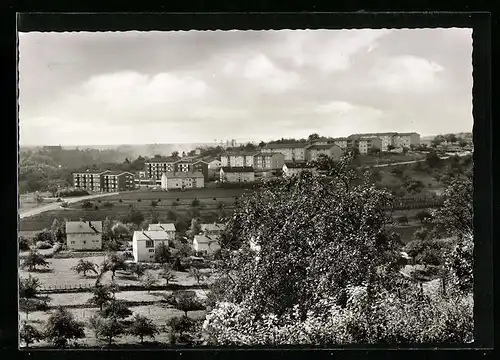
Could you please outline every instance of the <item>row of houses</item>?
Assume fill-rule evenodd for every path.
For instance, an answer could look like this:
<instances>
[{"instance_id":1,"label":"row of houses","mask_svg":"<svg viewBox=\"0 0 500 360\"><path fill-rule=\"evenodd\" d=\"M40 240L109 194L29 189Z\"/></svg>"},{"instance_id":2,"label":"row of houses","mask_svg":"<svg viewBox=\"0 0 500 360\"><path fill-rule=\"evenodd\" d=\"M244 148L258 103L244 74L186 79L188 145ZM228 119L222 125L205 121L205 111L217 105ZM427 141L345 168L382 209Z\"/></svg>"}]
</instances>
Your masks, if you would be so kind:
<instances>
[{"instance_id":1,"label":"row of houses","mask_svg":"<svg viewBox=\"0 0 500 360\"><path fill-rule=\"evenodd\" d=\"M139 231L134 231L132 242L132 251L135 262L153 262L155 258L155 252L161 242L168 247L175 238L176 230L174 223L160 223L158 224L150 224L147 230ZM102 221L74 221L70 222L66 222L67 248L71 250L102 250L102 244L103 226ZM219 237L226 227L221 224L201 224L201 229L200 234L195 235L191 245L195 253L199 255L204 254L209 255L220 249L219 241Z\"/></svg>"}]
</instances>

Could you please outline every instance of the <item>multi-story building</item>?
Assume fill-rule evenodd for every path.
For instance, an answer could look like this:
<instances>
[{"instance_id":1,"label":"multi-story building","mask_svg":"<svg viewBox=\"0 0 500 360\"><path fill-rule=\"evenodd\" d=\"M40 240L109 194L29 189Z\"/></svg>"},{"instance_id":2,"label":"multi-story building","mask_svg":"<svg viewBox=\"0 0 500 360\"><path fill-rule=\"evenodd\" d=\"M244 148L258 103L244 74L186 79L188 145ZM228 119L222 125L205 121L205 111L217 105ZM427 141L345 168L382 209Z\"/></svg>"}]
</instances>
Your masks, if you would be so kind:
<instances>
[{"instance_id":1,"label":"multi-story building","mask_svg":"<svg viewBox=\"0 0 500 360\"><path fill-rule=\"evenodd\" d=\"M334 160L339 161L342 156L344 152L339 146L335 144L331 144L319 145L314 144L307 149L307 156L308 160L312 161L316 161L320 155L325 155Z\"/></svg>"},{"instance_id":2,"label":"multi-story building","mask_svg":"<svg viewBox=\"0 0 500 360\"><path fill-rule=\"evenodd\" d=\"M254 167L256 171L265 171L270 170L281 169L285 161L285 157L282 153L278 152L262 152L254 155Z\"/></svg>"},{"instance_id":3,"label":"multi-story building","mask_svg":"<svg viewBox=\"0 0 500 360\"><path fill-rule=\"evenodd\" d=\"M159 223L157 224L150 224L148 227L148 231L164 231L167 235L168 240L172 240L171 241L175 240L175 238L176 228L174 223Z\"/></svg>"},{"instance_id":4,"label":"multi-story building","mask_svg":"<svg viewBox=\"0 0 500 360\"><path fill-rule=\"evenodd\" d=\"M199 159L192 164L192 171L195 172L199 172L203 174L205 182L209 180L209 165L206 161Z\"/></svg>"},{"instance_id":5,"label":"multi-story building","mask_svg":"<svg viewBox=\"0 0 500 360\"><path fill-rule=\"evenodd\" d=\"M316 172L316 169L308 164L305 160L300 162L287 162L283 165L282 169L283 173L283 176L287 177L296 175L302 172L303 171L308 171L314 173Z\"/></svg>"},{"instance_id":6,"label":"multi-story building","mask_svg":"<svg viewBox=\"0 0 500 360\"><path fill-rule=\"evenodd\" d=\"M107 170L105 171L94 172L86 171L88 172L73 173L73 186L76 188L92 191L98 192L102 191L103 183L103 175L111 171Z\"/></svg>"},{"instance_id":7,"label":"multi-story building","mask_svg":"<svg viewBox=\"0 0 500 360\"><path fill-rule=\"evenodd\" d=\"M176 162L175 163L174 170L172 171L177 172L192 172L193 170L193 165L197 160L198 162L198 158L196 157L189 156L188 158L187 156L180 159Z\"/></svg>"},{"instance_id":8,"label":"multi-story building","mask_svg":"<svg viewBox=\"0 0 500 360\"><path fill-rule=\"evenodd\" d=\"M73 250L100 250L102 247L102 221L67 221L66 226L67 248Z\"/></svg>"},{"instance_id":9,"label":"multi-story building","mask_svg":"<svg viewBox=\"0 0 500 360\"><path fill-rule=\"evenodd\" d=\"M312 145L305 143L293 143L289 144L275 143L269 143L260 151L265 152L277 152L282 153L285 157L285 161L301 161L306 160L306 152L307 148Z\"/></svg>"},{"instance_id":10,"label":"multi-story building","mask_svg":"<svg viewBox=\"0 0 500 360\"><path fill-rule=\"evenodd\" d=\"M164 231L134 231L132 240L133 256L135 262L154 262L156 249L159 244L162 243L167 246L169 246L169 235Z\"/></svg>"},{"instance_id":11,"label":"multi-story building","mask_svg":"<svg viewBox=\"0 0 500 360\"><path fill-rule=\"evenodd\" d=\"M412 146L416 146L420 145L420 136L419 134L415 132L410 132L412 133L398 133L396 137L395 138L395 147L408 148Z\"/></svg>"},{"instance_id":12,"label":"multi-story building","mask_svg":"<svg viewBox=\"0 0 500 360\"><path fill-rule=\"evenodd\" d=\"M208 169L207 171L208 175L208 179L212 180L218 178L219 172L222 165L221 161L218 159L211 157L208 157L201 159L208 164Z\"/></svg>"},{"instance_id":13,"label":"multi-story building","mask_svg":"<svg viewBox=\"0 0 500 360\"><path fill-rule=\"evenodd\" d=\"M221 248L216 237L209 236L203 235L195 235L193 242L193 248L194 252L198 255L211 255L215 252Z\"/></svg>"},{"instance_id":14,"label":"multi-story building","mask_svg":"<svg viewBox=\"0 0 500 360\"><path fill-rule=\"evenodd\" d=\"M176 170L174 165L181 159L177 157L164 157L162 158L155 158L148 160L145 164L145 170L147 178L157 179L161 179L163 172L172 172Z\"/></svg>"},{"instance_id":15,"label":"multi-story building","mask_svg":"<svg viewBox=\"0 0 500 360\"><path fill-rule=\"evenodd\" d=\"M372 137L360 137L358 141L358 149L360 154L368 154L369 150L373 148L380 149L381 149L382 145L382 141L380 138Z\"/></svg>"},{"instance_id":16,"label":"multi-story building","mask_svg":"<svg viewBox=\"0 0 500 360\"><path fill-rule=\"evenodd\" d=\"M181 190L193 188L204 188L204 175L200 172L166 172L162 175L161 182L161 188L164 190L168 190L177 189Z\"/></svg>"},{"instance_id":17,"label":"multi-story building","mask_svg":"<svg viewBox=\"0 0 500 360\"><path fill-rule=\"evenodd\" d=\"M254 157L258 152L252 152L234 151L232 152L228 152L221 155L221 167L254 167Z\"/></svg>"},{"instance_id":18,"label":"multi-story building","mask_svg":"<svg viewBox=\"0 0 500 360\"><path fill-rule=\"evenodd\" d=\"M220 170L220 181L226 183L224 182L230 183L234 183L255 182L255 173L253 167L226 167L222 166Z\"/></svg>"},{"instance_id":19,"label":"multi-story building","mask_svg":"<svg viewBox=\"0 0 500 360\"><path fill-rule=\"evenodd\" d=\"M122 172L110 171L102 175L102 187L101 191L106 192L112 192L134 190L135 188L135 177L133 173L127 172Z\"/></svg>"},{"instance_id":20,"label":"multi-story building","mask_svg":"<svg viewBox=\"0 0 500 360\"><path fill-rule=\"evenodd\" d=\"M334 138L333 141L334 144L338 146L343 150L345 151L348 147L349 142L350 142L348 138Z\"/></svg>"}]
</instances>

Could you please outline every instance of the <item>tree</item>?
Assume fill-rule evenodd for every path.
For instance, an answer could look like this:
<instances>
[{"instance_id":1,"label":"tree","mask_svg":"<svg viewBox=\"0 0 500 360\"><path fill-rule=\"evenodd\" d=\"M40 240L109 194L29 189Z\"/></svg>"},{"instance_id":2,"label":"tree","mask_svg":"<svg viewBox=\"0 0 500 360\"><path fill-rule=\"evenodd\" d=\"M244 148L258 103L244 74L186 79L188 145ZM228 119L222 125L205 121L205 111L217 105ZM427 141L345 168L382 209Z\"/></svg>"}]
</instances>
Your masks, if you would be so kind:
<instances>
[{"instance_id":1,"label":"tree","mask_svg":"<svg viewBox=\"0 0 500 360\"><path fill-rule=\"evenodd\" d=\"M77 340L85 337L84 328L84 324L75 320L72 314L67 310L61 307L60 307L51 314L46 324L44 332L47 340L48 340L58 347L65 347L69 340Z\"/></svg>"},{"instance_id":2,"label":"tree","mask_svg":"<svg viewBox=\"0 0 500 360\"><path fill-rule=\"evenodd\" d=\"M66 239L65 221L59 221L58 219L54 219L53 223L50 230L52 234L52 241L55 240L60 243L64 243Z\"/></svg>"},{"instance_id":3,"label":"tree","mask_svg":"<svg viewBox=\"0 0 500 360\"><path fill-rule=\"evenodd\" d=\"M43 340L43 334L37 329L31 325L25 322L24 323L20 330L20 338L25 344L28 349L29 345L33 343L38 341Z\"/></svg>"},{"instance_id":4,"label":"tree","mask_svg":"<svg viewBox=\"0 0 500 360\"><path fill-rule=\"evenodd\" d=\"M103 320L99 327L99 334L108 340L108 346L112 345L113 339L120 336L124 335L126 333L126 329L123 323L116 318L112 316Z\"/></svg>"},{"instance_id":5,"label":"tree","mask_svg":"<svg viewBox=\"0 0 500 360\"><path fill-rule=\"evenodd\" d=\"M427 239L429 234L429 230L424 227L421 227L414 232L413 237L414 239L423 241L423 240Z\"/></svg>"},{"instance_id":6,"label":"tree","mask_svg":"<svg viewBox=\"0 0 500 360\"><path fill-rule=\"evenodd\" d=\"M150 337L154 340L155 335L159 333L158 327L154 324L152 320L146 317L136 314L133 319L133 321L129 329L129 333L140 338L141 345L142 344L144 337Z\"/></svg>"},{"instance_id":7,"label":"tree","mask_svg":"<svg viewBox=\"0 0 500 360\"><path fill-rule=\"evenodd\" d=\"M194 207L196 207L200 205L200 201L196 198L191 202L191 206Z\"/></svg>"},{"instance_id":8,"label":"tree","mask_svg":"<svg viewBox=\"0 0 500 360\"><path fill-rule=\"evenodd\" d=\"M155 251L155 262L157 262L163 264L168 263L170 260L170 251L168 245L162 242L161 242L156 246Z\"/></svg>"},{"instance_id":9,"label":"tree","mask_svg":"<svg viewBox=\"0 0 500 360\"><path fill-rule=\"evenodd\" d=\"M468 144L468 142L462 138L461 138L457 141L459 142L459 146L462 147L462 148L467 146Z\"/></svg>"},{"instance_id":10,"label":"tree","mask_svg":"<svg viewBox=\"0 0 500 360\"><path fill-rule=\"evenodd\" d=\"M51 244L55 243L54 242L54 238L55 238L54 234L51 230L45 229L44 230L37 232L34 238L34 242L47 242Z\"/></svg>"},{"instance_id":11,"label":"tree","mask_svg":"<svg viewBox=\"0 0 500 360\"><path fill-rule=\"evenodd\" d=\"M26 237L22 236L18 236L18 242L19 250L21 251L25 251L30 250L30 245L29 241Z\"/></svg>"},{"instance_id":12,"label":"tree","mask_svg":"<svg viewBox=\"0 0 500 360\"><path fill-rule=\"evenodd\" d=\"M398 217L397 216L396 221L400 224L404 224L404 225L408 224L409 219L408 218L406 215L402 215Z\"/></svg>"},{"instance_id":13,"label":"tree","mask_svg":"<svg viewBox=\"0 0 500 360\"><path fill-rule=\"evenodd\" d=\"M48 308L47 302L41 299L35 298L21 298L23 297L19 298L19 310L25 313L26 315L26 320L28 319L29 313L36 311L46 311Z\"/></svg>"},{"instance_id":14,"label":"tree","mask_svg":"<svg viewBox=\"0 0 500 360\"><path fill-rule=\"evenodd\" d=\"M131 206L128 211L128 213L125 218L125 222L128 223L132 223L138 226L145 220L145 218L141 211L135 209Z\"/></svg>"},{"instance_id":15,"label":"tree","mask_svg":"<svg viewBox=\"0 0 500 360\"><path fill-rule=\"evenodd\" d=\"M70 268L77 273L79 276L83 271L83 276L85 277L87 276L87 272L92 272L96 274L98 274L97 269L96 271L96 266L93 262L82 259L80 259L78 263L74 267Z\"/></svg>"},{"instance_id":16,"label":"tree","mask_svg":"<svg viewBox=\"0 0 500 360\"><path fill-rule=\"evenodd\" d=\"M92 296L88 301L88 303L94 305L98 306L101 311L103 310L103 306L113 300L111 288L107 285L98 285L93 288L92 289Z\"/></svg>"},{"instance_id":17,"label":"tree","mask_svg":"<svg viewBox=\"0 0 500 360\"><path fill-rule=\"evenodd\" d=\"M49 267L49 263L46 261L44 256L35 251L30 251L30 252L23 261L22 268L26 268L27 267L29 272L36 270L37 265L38 266Z\"/></svg>"},{"instance_id":18,"label":"tree","mask_svg":"<svg viewBox=\"0 0 500 360\"><path fill-rule=\"evenodd\" d=\"M168 326L171 328L174 333L178 333L181 337L185 332L187 332L193 329L194 325L194 321L188 317L186 316L183 316L179 317L175 317L171 318L168 322Z\"/></svg>"},{"instance_id":19,"label":"tree","mask_svg":"<svg viewBox=\"0 0 500 360\"><path fill-rule=\"evenodd\" d=\"M115 253L112 253L108 254L102 266L103 266L104 271L111 271L112 273L112 280L114 280L116 272L116 271L121 270L126 270L127 266L124 257Z\"/></svg>"},{"instance_id":20,"label":"tree","mask_svg":"<svg viewBox=\"0 0 500 360\"><path fill-rule=\"evenodd\" d=\"M189 270L188 278L194 278L199 286L200 282L204 280L206 276L206 275L197 268L195 267L191 267Z\"/></svg>"},{"instance_id":21,"label":"tree","mask_svg":"<svg viewBox=\"0 0 500 360\"><path fill-rule=\"evenodd\" d=\"M311 142L315 140L317 140L321 137L316 133L312 133L314 134L310 134L308 137L308 141Z\"/></svg>"},{"instance_id":22,"label":"tree","mask_svg":"<svg viewBox=\"0 0 500 360\"><path fill-rule=\"evenodd\" d=\"M448 135L444 135L446 136L444 137L446 141L450 143L454 143L458 140L456 135L454 134L446 134Z\"/></svg>"},{"instance_id":23,"label":"tree","mask_svg":"<svg viewBox=\"0 0 500 360\"><path fill-rule=\"evenodd\" d=\"M107 216L103 222L102 227L103 242L105 240L113 239L114 238L114 234L112 228L112 223L111 221Z\"/></svg>"},{"instance_id":24,"label":"tree","mask_svg":"<svg viewBox=\"0 0 500 360\"><path fill-rule=\"evenodd\" d=\"M100 312L102 317L107 318L113 317L114 318L122 319L126 318L132 314L132 311L126 306L124 302L115 300L111 300L106 304Z\"/></svg>"},{"instance_id":25,"label":"tree","mask_svg":"<svg viewBox=\"0 0 500 360\"><path fill-rule=\"evenodd\" d=\"M171 154L172 157L175 158L179 157L179 152L177 151L173 151Z\"/></svg>"},{"instance_id":26,"label":"tree","mask_svg":"<svg viewBox=\"0 0 500 360\"><path fill-rule=\"evenodd\" d=\"M201 226L198 219L194 218L191 221L190 227L188 232L187 234L190 239L193 239L195 235L198 235L201 231Z\"/></svg>"},{"instance_id":27,"label":"tree","mask_svg":"<svg viewBox=\"0 0 500 360\"><path fill-rule=\"evenodd\" d=\"M100 333L101 328L104 321L103 317L102 317L97 313L96 313L91 316L90 317L88 321L88 327L93 330L95 338L97 339L101 336Z\"/></svg>"},{"instance_id":28,"label":"tree","mask_svg":"<svg viewBox=\"0 0 500 360\"><path fill-rule=\"evenodd\" d=\"M426 161L429 167L432 168L437 168L441 164L441 160L435 151L428 151L426 155Z\"/></svg>"},{"instance_id":29,"label":"tree","mask_svg":"<svg viewBox=\"0 0 500 360\"><path fill-rule=\"evenodd\" d=\"M430 212L425 210L420 210L415 216L415 218L421 222L422 224L432 219L432 216Z\"/></svg>"},{"instance_id":30,"label":"tree","mask_svg":"<svg viewBox=\"0 0 500 360\"><path fill-rule=\"evenodd\" d=\"M391 151L395 149L395 146L391 144L390 143L387 147L388 151Z\"/></svg>"},{"instance_id":31,"label":"tree","mask_svg":"<svg viewBox=\"0 0 500 360\"><path fill-rule=\"evenodd\" d=\"M150 292L153 287L157 282L157 279L154 278L151 274L152 273L147 272L141 279L141 285L147 290L149 294Z\"/></svg>"},{"instance_id":32,"label":"tree","mask_svg":"<svg viewBox=\"0 0 500 360\"><path fill-rule=\"evenodd\" d=\"M171 266L164 267L164 268L160 274L160 277L165 280L167 285L168 285L170 281L176 280L177 277L176 276L173 271Z\"/></svg>"},{"instance_id":33,"label":"tree","mask_svg":"<svg viewBox=\"0 0 500 360\"><path fill-rule=\"evenodd\" d=\"M139 263L136 263L132 268L133 274L137 276L138 279L144 275L146 271L146 269L144 265Z\"/></svg>"},{"instance_id":34,"label":"tree","mask_svg":"<svg viewBox=\"0 0 500 360\"><path fill-rule=\"evenodd\" d=\"M22 298L35 298L37 294L40 287L40 282L38 278L34 277L32 277L30 273L30 275L26 278L20 278L19 285L19 296Z\"/></svg>"},{"instance_id":35,"label":"tree","mask_svg":"<svg viewBox=\"0 0 500 360\"><path fill-rule=\"evenodd\" d=\"M193 311L204 310L205 308L203 304L198 299L196 296L178 295L174 295L175 301L175 308L184 312L185 316L187 317L189 311Z\"/></svg>"}]
</instances>

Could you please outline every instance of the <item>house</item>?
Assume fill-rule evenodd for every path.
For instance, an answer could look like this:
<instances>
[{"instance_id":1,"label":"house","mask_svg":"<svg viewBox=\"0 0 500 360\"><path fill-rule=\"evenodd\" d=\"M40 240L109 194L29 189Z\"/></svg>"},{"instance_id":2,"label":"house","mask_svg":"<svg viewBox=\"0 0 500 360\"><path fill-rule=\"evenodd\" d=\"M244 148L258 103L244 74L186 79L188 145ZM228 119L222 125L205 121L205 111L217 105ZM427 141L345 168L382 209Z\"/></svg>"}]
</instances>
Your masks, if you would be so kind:
<instances>
[{"instance_id":1,"label":"house","mask_svg":"<svg viewBox=\"0 0 500 360\"><path fill-rule=\"evenodd\" d=\"M414 132L409 132L411 133L398 133L398 134L395 139L395 144L393 144L397 147L406 148L410 148L413 144L413 146L417 146L420 145L420 136L418 133Z\"/></svg>"},{"instance_id":2,"label":"house","mask_svg":"<svg viewBox=\"0 0 500 360\"><path fill-rule=\"evenodd\" d=\"M272 170L281 169L285 161L285 157L282 153L278 152L262 152L254 155L254 167L256 171L265 171Z\"/></svg>"},{"instance_id":3,"label":"house","mask_svg":"<svg viewBox=\"0 0 500 360\"><path fill-rule=\"evenodd\" d=\"M162 174L161 183L161 189L166 190L177 189L182 190L192 188L204 188L204 175L200 172L166 172Z\"/></svg>"},{"instance_id":4,"label":"house","mask_svg":"<svg viewBox=\"0 0 500 360\"><path fill-rule=\"evenodd\" d=\"M302 161L306 160L306 149L311 145L306 143L291 143L287 144L279 143L269 143L260 151L265 152L277 152L282 153L285 157L285 161L294 161L292 160Z\"/></svg>"},{"instance_id":5,"label":"house","mask_svg":"<svg viewBox=\"0 0 500 360\"><path fill-rule=\"evenodd\" d=\"M135 262L154 262L155 254L156 247L161 243L167 246L170 244L168 239L169 235L166 231L151 231L134 231L132 242L133 256Z\"/></svg>"},{"instance_id":6,"label":"house","mask_svg":"<svg viewBox=\"0 0 500 360\"><path fill-rule=\"evenodd\" d=\"M168 236L167 235L168 240L175 240L176 229L174 223L160 223L156 224L149 224L148 229L148 231L162 231L166 232Z\"/></svg>"},{"instance_id":7,"label":"house","mask_svg":"<svg viewBox=\"0 0 500 360\"><path fill-rule=\"evenodd\" d=\"M203 174L205 182L206 181L208 181L210 173L209 172L209 163L203 160L199 159L192 164L192 171L194 172L198 172Z\"/></svg>"},{"instance_id":8,"label":"house","mask_svg":"<svg viewBox=\"0 0 500 360\"><path fill-rule=\"evenodd\" d=\"M230 151L232 152L227 152L221 155L221 167L254 167L254 156L258 153L256 152L234 151Z\"/></svg>"},{"instance_id":9,"label":"house","mask_svg":"<svg viewBox=\"0 0 500 360\"><path fill-rule=\"evenodd\" d=\"M212 254L221 248L220 245L215 237L204 235L195 235L193 242L193 249L196 254L201 254L210 255Z\"/></svg>"},{"instance_id":10,"label":"house","mask_svg":"<svg viewBox=\"0 0 500 360\"><path fill-rule=\"evenodd\" d=\"M232 183L255 182L255 173L253 167L221 167L220 172L220 181L222 182Z\"/></svg>"},{"instance_id":11,"label":"house","mask_svg":"<svg viewBox=\"0 0 500 360\"><path fill-rule=\"evenodd\" d=\"M333 139L333 143L338 146L344 151L347 149L350 142L349 139L344 137L345 138L335 138Z\"/></svg>"},{"instance_id":12,"label":"house","mask_svg":"<svg viewBox=\"0 0 500 360\"><path fill-rule=\"evenodd\" d=\"M221 166L222 166L221 161L215 158L211 157L201 159L208 164L208 179L212 180L218 177Z\"/></svg>"},{"instance_id":13,"label":"house","mask_svg":"<svg viewBox=\"0 0 500 360\"><path fill-rule=\"evenodd\" d=\"M382 141L380 138L372 137L360 137L358 141L358 145L359 153L362 154L368 154L369 150L373 148L380 149L381 149L382 145Z\"/></svg>"},{"instance_id":14,"label":"house","mask_svg":"<svg viewBox=\"0 0 500 360\"><path fill-rule=\"evenodd\" d=\"M112 171L103 174L102 177L103 178L102 185L102 192L115 192L120 191L135 190L135 177L133 173L120 171L122 172Z\"/></svg>"},{"instance_id":15,"label":"house","mask_svg":"<svg viewBox=\"0 0 500 360\"><path fill-rule=\"evenodd\" d=\"M313 173L316 173L316 169L313 167L307 164L307 162L303 161L301 162L285 162L285 163L282 168L283 174L283 176L291 176L296 175L302 172L303 171L309 171Z\"/></svg>"},{"instance_id":16,"label":"house","mask_svg":"<svg viewBox=\"0 0 500 360\"><path fill-rule=\"evenodd\" d=\"M212 236L218 236L222 234L222 233L225 229L225 224L209 223L207 224L201 224L201 233L205 235Z\"/></svg>"},{"instance_id":17,"label":"house","mask_svg":"<svg viewBox=\"0 0 500 360\"><path fill-rule=\"evenodd\" d=\"M307 149L307 158L311 161L316 161L320 155L325 155L332 159L336 161L340 160L344 152L338 145L334 144L322 144L318 145L314 144Z\"/></svg>"},{"instance_id":18,"label":"house","mask_svg":"<svg viewBox=\"0 0 500 360\"><path fill-rule=\"evenodd\" d=\"M71 250L98 250L102 249L102 221L66 221L67 248Z\"/></svg>"},{"instance_id":19,"label":"house","mask_svg":"<svg viewBox=\"0 0 500 360\"><path fill-rule=\"evenodd\" d=\"M181 159L178 157L162 157L158 158L154 158L149 160L145 163L145 167L146 177L159 180L164 172L171 172L175 171L175 164Z\"/></svg>"},{"instance_id":20,"label":"house","mask_svg":"<svg viewBox=\"0 0 500 360\"><path fill-rule=\"evenodd\" d=\"M90 191L101 192L103 185L103 175L110 172L109 170L95 172L91 172L88 170L85 172L73 173L73 187L77 188Z\"/></svg>"},{"instance_id":21,"label":"house","mask_svg":"<svg viewBox=\"0 0 500 360\"><path fill-rule=\"evenodd\" d=\"M389 146L396 146L395 144L395 140L399 133L395 132L382 132L380 133L372 133L354 134L349 136L350 139L353 139L358 140L362 138L378 138L381 140L381 144L380 149L385 152L390 150Z\"/></svg>"}]
</instances>

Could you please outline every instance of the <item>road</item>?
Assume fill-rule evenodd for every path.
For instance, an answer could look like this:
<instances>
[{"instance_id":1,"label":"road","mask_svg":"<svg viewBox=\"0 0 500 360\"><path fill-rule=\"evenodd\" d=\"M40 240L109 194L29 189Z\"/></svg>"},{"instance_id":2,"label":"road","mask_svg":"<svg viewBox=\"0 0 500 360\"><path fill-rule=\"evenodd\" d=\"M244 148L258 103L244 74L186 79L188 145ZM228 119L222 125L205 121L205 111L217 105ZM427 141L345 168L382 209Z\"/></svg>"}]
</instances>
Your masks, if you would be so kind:
<instances>
[{"instance_id":1,"label":"road","mask_svg":"<svg viewBox=\"0 0 500 360\"><path fill-rule=\"evenodd\" d=\"M24 218L34 216L42 213L48 211L60 209L60 202L55 202L49 204L43 205L36 208L19 211L19 216L21 219ZM84 196L80 197L68 198L64 200L68 203L74 203L82 201L89 200L102 197L114 195L119 195L116 191L115 193L111 193L99 194Z\"/></svg>"}]
</instances>

